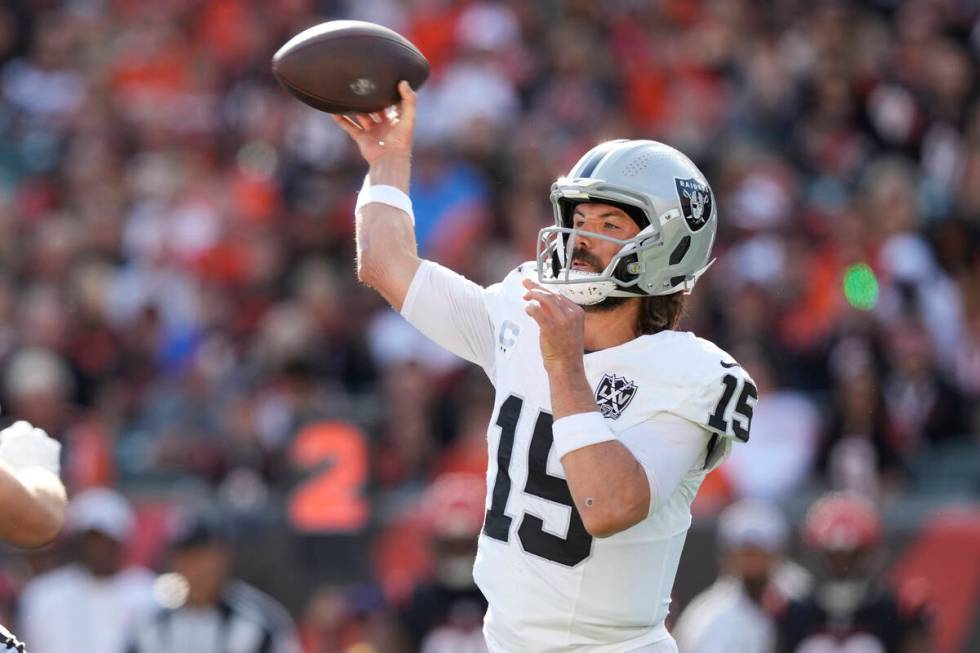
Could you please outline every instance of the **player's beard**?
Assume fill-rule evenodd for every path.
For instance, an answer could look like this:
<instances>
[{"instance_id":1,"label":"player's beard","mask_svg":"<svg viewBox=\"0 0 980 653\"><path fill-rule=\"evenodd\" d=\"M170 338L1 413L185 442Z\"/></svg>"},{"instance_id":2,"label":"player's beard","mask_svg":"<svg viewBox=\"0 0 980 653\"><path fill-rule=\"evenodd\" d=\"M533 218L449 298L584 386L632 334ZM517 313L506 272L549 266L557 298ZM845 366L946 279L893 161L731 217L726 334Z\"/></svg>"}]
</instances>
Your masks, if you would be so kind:
<instances>
[{"instance_id":1,"label":"player's beard","mask_svg":"<svg viewBox=\"0 0 980 653\"><path fill-rule=\"evenodd\" d=\"M602 313L611 311L625 304L631 298L627 297L606 297L606 298L594 304L583 305L582 307L585 312L594 313ZM599 260L593 253L581 248L577 248L573 253L571 262L579 261L589 266L593 272L597 273L604 269Z\"/></svg>"},{"instance_id":2,"label":"player's beard","mask_svg":"<svg viewBox=\"0 0 980 653\"><path fill-rule=\"evenodd\" d=\"M602 313L611 311L621 306L632 298L626 297L607 297L600 302L593 304L581 306L586 313Z\"/></svg>"}]
</instances>

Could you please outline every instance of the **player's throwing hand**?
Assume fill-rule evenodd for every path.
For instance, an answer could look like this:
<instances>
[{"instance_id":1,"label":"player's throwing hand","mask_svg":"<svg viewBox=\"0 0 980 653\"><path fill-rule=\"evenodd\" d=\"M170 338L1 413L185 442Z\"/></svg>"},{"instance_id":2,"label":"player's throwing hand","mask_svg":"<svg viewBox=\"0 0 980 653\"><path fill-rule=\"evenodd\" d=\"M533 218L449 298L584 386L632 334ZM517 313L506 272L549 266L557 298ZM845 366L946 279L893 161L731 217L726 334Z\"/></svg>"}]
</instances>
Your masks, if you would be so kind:
<instances>
[{"instance_id":1,"label":"player's throwing hand","mask_svg":"<svg viewBox=\"0 0 980 653\"><path fill-rule=\"evenodd\" d=\"M409 156L411 152L416 106L416 95L407 81L400 81L398 87L401 101L396 105L382 112L333 115L334 120L356 143L362 156L369 164L373 164L386 155L395 154Z\"/></svg>"},{"instance_id":2,"label":"player's throwing hand","mask_svg":"<svg viewBox=\"0 0 980 653\"><path fill-rule=\"evenodd\" d=\"M540 328L540 347L544 365L547 370L572 364L581 364L584 351L584 310L580 306L561 294L545 288L530 279L523 279L523 285L527 290L523 297L528 302L525 307L525 312L536 321Z\"/></svg>"}]
</instances>

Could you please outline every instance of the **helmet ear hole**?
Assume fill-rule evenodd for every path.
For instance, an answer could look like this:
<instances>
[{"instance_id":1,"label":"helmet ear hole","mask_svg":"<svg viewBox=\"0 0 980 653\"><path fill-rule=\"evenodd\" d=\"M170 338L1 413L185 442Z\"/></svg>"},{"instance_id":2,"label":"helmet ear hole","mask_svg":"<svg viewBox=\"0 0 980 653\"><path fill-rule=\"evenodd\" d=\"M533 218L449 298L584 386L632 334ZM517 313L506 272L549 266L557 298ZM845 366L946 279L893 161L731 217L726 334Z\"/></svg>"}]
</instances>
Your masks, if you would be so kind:
<instances>
[{"instance_id":1,"label":"helmet ear hole","mask_svg":"<svg viewBox=\"0 0 980 653\"><path fill-rule=\"evenodd\" d=\"M681 262L689 249L691 244L691 236L687 235L680 241L671 253L669 257L669 265L675 265Z\"/></svg>"},{"instance_id":2,"label":"helmet ear hole","mask_svg":"<svg viewBox=\"0 0 980 653\"><path fill-rule=\"evenodd\" d=\"M625 283L633 282L639 275L639 269L638 258L636 254L632 254L621 259L617 265L613 273L614 277Z\"/></svg>"}]
</instances>

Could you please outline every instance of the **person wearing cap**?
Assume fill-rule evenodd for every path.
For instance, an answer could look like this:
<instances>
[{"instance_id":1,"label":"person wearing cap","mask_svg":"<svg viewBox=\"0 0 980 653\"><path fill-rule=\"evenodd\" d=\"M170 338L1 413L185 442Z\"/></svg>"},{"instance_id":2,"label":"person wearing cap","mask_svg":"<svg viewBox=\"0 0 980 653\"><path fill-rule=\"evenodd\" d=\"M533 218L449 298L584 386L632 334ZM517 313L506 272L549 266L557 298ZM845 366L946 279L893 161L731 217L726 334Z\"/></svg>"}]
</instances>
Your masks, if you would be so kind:
<instances>
[{"instance_id":1,"label":"person wearing cap","mask_svg":"<svg viewBox=\"0 0 980 653\"><path fill-rule=\"evenodd\" d=\"M0 540L21 548L35 548L50 543L62 528L67 503L65 489L60 478L60 443L26 421L19 421L0 432ZM23 645L6 629L0 624L0 646L12 650L23 651Z\"/></svg>"},{"instance_id":2,"label":"person wearing cap","mask_svg":"<svg viewBox=\"0 0 980 653\"><path fill-rule=\"evenodd\" d=\"M143 622L130 640L126 653L300 653L293 620L284 607L275 600L247 584L232 577L233 554L231 534L219 515L204 511L193 510L178 514L172 526L168 541L172 573L162 576L157 585L157 608L152 616Z\"/></svg>"},{"instance_id":3,"label":"person wearing cap","mask_svg":"<svg viewBox=\"0 0 980 653\"><path fill-rule=\"evenodd\" d=\"M35 577L25 587L21 595L19 632L32 653L76 653L81 650L91 653L123 653L128 633L152 608L153 574L144 568L124 565L124 549L135 528L135 515L128 501L116 491L106 488L93 488L81 492L71 499L67 513L67 528L77 560Z\"/></svg>"},{"instance_id":4,"label":"person wearing cap","mask_svg":"<svg viewBox=\"0 0 980 653\"><path fill-rule=\"evenodd\" d=\"M774 592L774 578L781 564L789 530L784 517L776 507L762 501L744 500L728 507L720 516L718 522L718 541L722 556L720 577L712 586L694 598L677 622L674 632L681 653L717 653L737 651L741 653L771 653L776 647L776 628L768 607Z\"/></svg>"}]
</instances>

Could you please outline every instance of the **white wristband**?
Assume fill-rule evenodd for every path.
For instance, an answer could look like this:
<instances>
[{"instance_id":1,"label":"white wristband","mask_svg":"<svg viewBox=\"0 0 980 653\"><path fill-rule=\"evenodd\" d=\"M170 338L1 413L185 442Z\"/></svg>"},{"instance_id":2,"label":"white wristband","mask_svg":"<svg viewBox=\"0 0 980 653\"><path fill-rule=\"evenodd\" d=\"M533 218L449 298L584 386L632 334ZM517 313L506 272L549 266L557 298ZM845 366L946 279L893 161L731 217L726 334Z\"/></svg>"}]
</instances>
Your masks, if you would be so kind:
<instances>
[{"instance_id":1,"label":"white wristband","mask_svg":"<svg viewBox=\"0 0 980 653\"><path fill-rule=\"evenodd\" d=\"M414 227L415 222L412 203L408 195L396 187L388 185L369 185L367 176L358 195L354 213L359 212L368 203L381 203L401 210L408 214Z\"/></svg>"},{"instance_id":2,"label":"white wristband","mask_svg":"<svg viewBox=\"0 0 980 653\"><path fill-rule=\"evenodd\" d=\"M560 418L553 423L554 446L560 459L572 451L595 444L615 440L615 436L606 424L601 412L595 412L579 413Z\"/></svg>"},{"instance_id":3,"label":"white wristband","mask_svg":"<svg viewBox=\"0 0 980 653\"><path fill-rule=\"evenodd\" d=\"M42 430L34 427L26 421L19 421L0 432L0 459L16 472L31 467L43 467L58 476L60 470L60 458L61 444L49 436Z\"/></svg>"}]
</instances>

